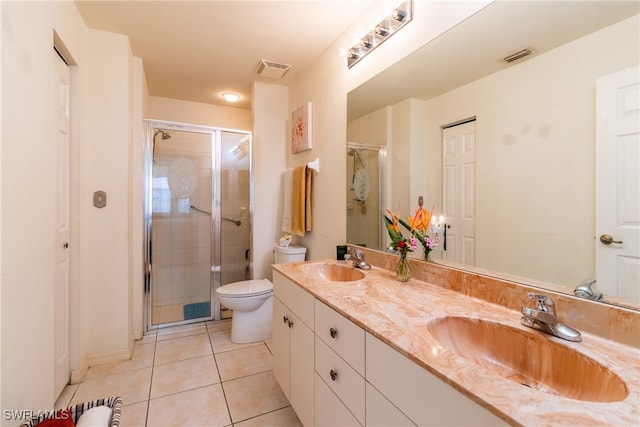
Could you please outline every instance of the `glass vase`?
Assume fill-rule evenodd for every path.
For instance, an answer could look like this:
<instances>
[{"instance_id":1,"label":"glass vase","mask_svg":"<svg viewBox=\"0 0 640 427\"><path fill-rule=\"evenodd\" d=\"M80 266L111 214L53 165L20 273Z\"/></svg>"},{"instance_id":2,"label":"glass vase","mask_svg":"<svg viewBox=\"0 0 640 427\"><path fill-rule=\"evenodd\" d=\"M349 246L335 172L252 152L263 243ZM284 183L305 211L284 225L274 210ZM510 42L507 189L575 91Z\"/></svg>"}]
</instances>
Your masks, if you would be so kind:
<instances>
[{"instance_id":1,"label":"glass vase","mask_svg":"<svg viewBox=\"0 0 640 427\"><path fill-rule=\"evenodd\" d=\"M431 254L431 249L425 248L424 247L424 252L423 259L424 261L429 262L431 261L430 252Z\"/></svg>"},{"instance_id":2,"label":"glass vase","mask_svg":"<svg viewBox=\"0 0 640 427\"><path fill-rule=\"evenodd\" d=\"M407 251L400 250L400 253L398 262L396 266L396 280L403 282L409 281L411 277L411 269L407 257Z\"/></svg>"}]
</instances>

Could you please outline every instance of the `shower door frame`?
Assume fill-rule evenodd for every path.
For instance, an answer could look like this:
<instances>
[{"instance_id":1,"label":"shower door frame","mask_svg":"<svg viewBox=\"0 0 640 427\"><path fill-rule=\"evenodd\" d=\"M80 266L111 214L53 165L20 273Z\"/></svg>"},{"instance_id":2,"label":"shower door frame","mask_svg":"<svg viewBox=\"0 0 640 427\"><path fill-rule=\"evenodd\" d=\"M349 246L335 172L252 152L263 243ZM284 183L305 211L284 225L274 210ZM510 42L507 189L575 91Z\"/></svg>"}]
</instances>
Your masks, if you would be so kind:
<instances>
[{"instance_id":1,"label":"shower door frame","mask_svg":"<svg viewBox=\"0 0 640 427\"><path fill-rule=\"evenodd\" d=\"M347 152L351 149L377 152L378 170L378 204L377 208L381 220L386 211L387 187L388 187L386 171L388 155L387 146L385 145L378 146L365 143L348 141L346 146ZM386 238L387 234L384 222L385 221L379 220L377 230L379 247L373 249L385 250L387 245ZM359 242L347 242L350 243L356 244Z\"/></svg>"},{"instance_id":2,"label":"shower door frame","mask_svg":"<svg viewBox=\"0 0 640 427\"><path fill-rule=\"evenodd\" d=\"M221 313L220 304L215 291L221 284L221 200L221 189L220 178L222 166L221 159L222 133L227 132L248 135L250 139L249 148L249 248L251 249L253 238L252 234L254 189L253 180L253 158L252 153L251 132L243 130L190 124L169 121L144 119L145 139L143 162L143 212L144 216L143 237L144 246L143 250L144 266L144 315L145 333L165 328L213 320L221 320ZM151 240L153 227L152 212L152 181L154 146L153 135L154 129L158 129L199 133L211 135L212 181L212 202L209 208L211 213L211 262L210 291L211 311L210 316L167 323L152 324L152 308L153 304L152 295L153 286L152 271L152 255ZM249 265L251 273L253 266L253 251L249 250Z\"/></svg>"}]
</instances>

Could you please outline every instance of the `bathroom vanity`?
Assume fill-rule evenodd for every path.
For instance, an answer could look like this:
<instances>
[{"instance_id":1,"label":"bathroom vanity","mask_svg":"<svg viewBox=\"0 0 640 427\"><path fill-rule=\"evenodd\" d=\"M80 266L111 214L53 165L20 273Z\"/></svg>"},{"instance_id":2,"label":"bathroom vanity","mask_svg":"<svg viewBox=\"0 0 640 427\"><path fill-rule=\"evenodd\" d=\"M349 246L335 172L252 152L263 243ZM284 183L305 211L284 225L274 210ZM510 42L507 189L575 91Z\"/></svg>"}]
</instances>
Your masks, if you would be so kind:
<instances>
[{"instance_id":1,"label":"bathroom vanity","mask_svg":"<svg viewBox=\"0 0 640 427\"><path fill-rule=\"evenodd\" d=\"M500 304L424 280L413 279L406 283L397 282L391 269L394 257L385 258L369 271L358 270L346 262L333 260L273 265L274 303L273 337L274 375L304 425L395 425L637 425L640 418L640 352L636 346L616 342L583 330L583 342L567 342L520 325L520 313L513 302ZM421 263L417 277L429 277L428 271L445 267ZM520 296L510 288L510 300L525 301L523 289ZM562 318L563 306L561 300L557 308Z\"/></svg>"}]
</instances>

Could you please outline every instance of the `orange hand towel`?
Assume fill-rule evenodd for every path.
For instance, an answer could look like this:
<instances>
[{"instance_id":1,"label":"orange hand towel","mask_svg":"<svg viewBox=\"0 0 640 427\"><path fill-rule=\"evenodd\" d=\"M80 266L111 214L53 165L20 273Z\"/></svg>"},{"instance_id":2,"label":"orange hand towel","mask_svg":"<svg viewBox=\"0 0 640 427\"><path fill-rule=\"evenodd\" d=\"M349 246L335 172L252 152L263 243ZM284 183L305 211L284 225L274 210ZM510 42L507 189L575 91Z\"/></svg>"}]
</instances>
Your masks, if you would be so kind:
<instances>
[{"instance_id":1,"label":"orange hand towel","mask_svg":"<svg viewBox=\"0 0 640 427\"><path fill-rule=\"evenodd\" d=\"M305 196L305 231L312 231L312 220L311 197L312 181L313 173L313 169L306 167L306 173Z\"/></svg>"},{"instance_id":2,"label":"orange hand towel","mask_svg":"<svg viewBox=\"0 0 640 427\"><path fill-rule=\"evenodd\" d=\"M306 173L307 167L305 165L294 168L292 182L291 211L291 233L300 236L304 236L306 229L306 177Z\"/></svg>"}]
</instances>

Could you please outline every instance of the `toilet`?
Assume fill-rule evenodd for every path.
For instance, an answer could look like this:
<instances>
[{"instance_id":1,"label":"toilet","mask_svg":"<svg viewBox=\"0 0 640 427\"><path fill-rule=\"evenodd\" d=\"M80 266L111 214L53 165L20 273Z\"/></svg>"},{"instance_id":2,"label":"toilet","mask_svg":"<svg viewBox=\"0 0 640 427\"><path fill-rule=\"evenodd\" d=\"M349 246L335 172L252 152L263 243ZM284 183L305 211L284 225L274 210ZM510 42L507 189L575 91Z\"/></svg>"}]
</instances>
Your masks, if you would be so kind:
<instances>
[{"instance_id":1,"label":"toilet","mask_svg":"<svg viewBox=\"0 0 640 427\"><path fill-rule=\"evenodd\" d=\"M236 282L221 286L215 290L221 305L233 310L231 333L231 342L236 343L247 343L267 340L271 338L272 328L273 294L273 285L268 279L255 279ZM299 246L280 247L275 246L275 263L301 262L305 260L306 248Z\"/></svg>"}]
</instances>

